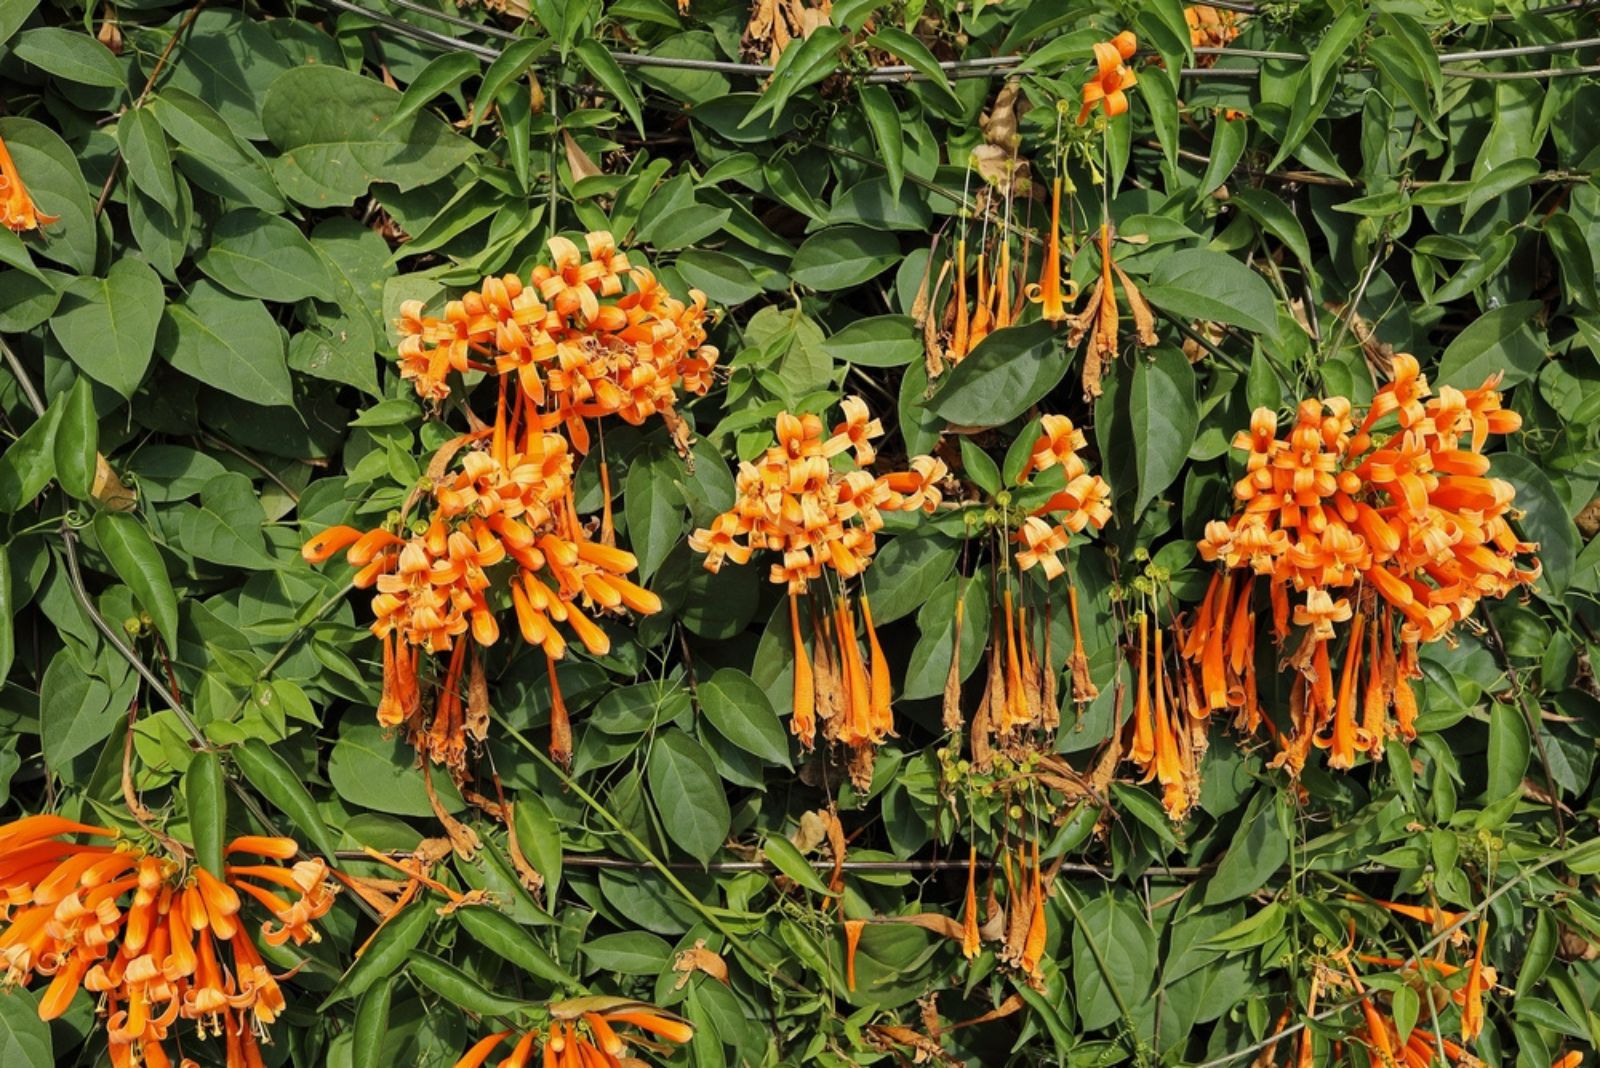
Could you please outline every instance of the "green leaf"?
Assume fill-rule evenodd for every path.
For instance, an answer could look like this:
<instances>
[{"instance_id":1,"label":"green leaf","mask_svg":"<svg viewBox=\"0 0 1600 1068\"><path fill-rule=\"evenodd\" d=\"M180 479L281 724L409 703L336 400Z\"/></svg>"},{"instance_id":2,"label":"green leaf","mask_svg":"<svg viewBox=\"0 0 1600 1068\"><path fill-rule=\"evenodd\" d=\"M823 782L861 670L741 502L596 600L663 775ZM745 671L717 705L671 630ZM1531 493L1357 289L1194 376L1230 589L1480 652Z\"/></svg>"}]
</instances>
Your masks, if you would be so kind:
<instances>
[{"instance_id":1,"label":"green leaf","mask_svg":"<svg viewBox=\"0 0 1600 1068\"><path fill-rule=\"evenodd\" d=\"M1462 389L1478 388L1494 373L1504 372L1503 387L1513 386L1532 376L1544 361L1544 346L1532 332L1530 324L1541 305L1535 301L1522 301L1493 309L1481 316L1456 335L1443 354L1433 378L1434 386L1449 385Z\"/></svg>"},{"instance_id":2,"label":"green leaf","mask_svg":"<svg viewBox=\"0 0 1600 1068\"><path fill-rule=\"evenodd\" d=\"M568 989L576 987L576 982L531 935L528 930L492 906L474 906L460 910L456 914L462 924L482 946L514 965L522 972L556 988Z\"/></svg>"},{"instance_id":3,"label":"green leaf","mask_svg":"<svg viewBox=\"0 0 1600 1068\"><path fill-rule=\"evenodd\" d=\"M262 104L262 123L268 137L282 154L273 162L273 175L279 186L295 201L313 207L348 206L380 180L406 191L450 174L478 152L476 147L435 116L423 111L407 122L389 125L401 95L376 81L342 69L315 65L288 69L274 80Z\"/></svg>"},{"instance_id":4,"label":"green leaf","mask_svg":"<svg viewBox=\"0 0 1600 1068\"><path fill-rule=\"evenodd\" d=\"M165 301L162 283L157 274L141 261L128 257L114 263L106 278L82 278L67 288L57 314L50 321L51 330L71 358L84 372L126 397L131 397L143 379L154 351L157 328Z\"/></svg>"},{"instance_id":5,"label":"green leaf","mask_svg":"<svg viewBox=\"0 0 1600 1068\"><path fill-rule=\"evenodd\" d=\"M176 212L179 204L177 182L166 134L153 112L146 107L136 107L126 112L117 124L116 132L130 176L136 187L171 214Z\"/></svg>"},{"instance_id":6,"label":"green leaf","mask_svg":"<svg viewBox=\"0 0 1600 1068\"><path fill-rule=\"evenodd\" d=\"M742 122L741 126L748 126L765 113L781 114L786 103L797 93L827 78L837 69L839 62L838 51L844 42L844 34L830 25L823 25L810 32L800 43L790 48L785 48L759 101Z\"/></svg>"},{"instance_id":7,"label":"green leaf","mask_svg":"<svg viewBox=\"0 0 1600 1068\"><path fill-rule=\"evenodd\" d=\"M59 771L65 771L71 760L102 742L125 717L134 691L135 677L125 671L115 686L87 670L69 648L56 653L45 670L39 685L41 747L46 764Z\"/></svg>"},{"instance_id":8,"label":"green leaf","mask_svg":"<svg viewBox=\"0 0 1600 1068\"><path fill-rule=\"evenodd\" d=\"M961 362L944 374L926 406L951 424L964 427L995 427L1015 418L1047 394L1065 375L1072 356L1051 323L1039 321L1022 326L1007 327L989 334Z\"/></svg>"},{"instance_id":9,"label":"green leaf","mask_svg":"<svg viewBox=\"0 0 1600 1068\"><path fill-rule=\"evenodd\" d=\"M882 546L862 581L863 594L870 598L875 625L880 627L915 612L953 570L960 548L955 540L937 531L926 530L897 536Z\"/></svg>"},{"instance_id":10,"label":"green leaf","mask_svg":"<svg viewBox=\"0 0 1600 1068\"><path fill-rule=\"evenodd\" d=\"M838 896L825 885L816 871L789 840L778 834L771 834L764 839L763 850L768 860L789 880L815 893L826 896Z\"/></svg>"},{"instance_id":11,"label":"green leaf","mask_svg":"<svg viewBox=\"0 0 1600 1068\"><path fill-rule=\"evenodd\" d=\"M677 479L682 476L679 461L665 449L639 455L629 466L623 492L624 511L630 543L639 563L639 577L641 581L649 579L687 532L688 520Z\"/></svg>"},{"instance_id":12,"label":"green leaf","mask_svg":"<svg viewBox=\"0 0 1600 1068\"><path fill-rule=\"evenodd\" d=\"M392 975L411 957L427 931L435 914L433 908L425 902L416 902L381 927L362 953L342 976L319 1008L319 1012L347 998L359 997L375 983Z\"/></svg>"},{"instance_id":13,"label":"green leaf","mask_svg":"<svg viewBox=\"0 0 1600 1068\"><path fill-rule=\"evenodd\" d=\"M265 159L252 145L236 136L222 116L205 102L181 90L169 86L151 98L147 106L179 149L175 160L186 176L202 189L233 202L246 204L265 211L278 212L284 210L285 202L272 177Z\"/></svg>"},{"instance_id":14,"label":"green leaf","mask_svg":"<svg viewBox=\"0 0 1600 1068\"><path fill-rule=\"evenodd\" d=\"M201 487L201 506L185 505L179 512L178 537L183 549L193 556L211 563L254 570L273 570L278 564L265 551L261 528L266 518L252 483L244 476L230 472L210 479Z\"/></svg>"},{"instance_id":15,"label":"green leaf","mask_svg":"<svg viewBox=\"0 0 1600 1068\"><path fill-rule=\"evenodd\" d=\"M176 596L160 553L142 525L130 515L101 510L94 518L93 527L96 541L117 575L131 590L151 619L170 652L178 647L178 609Z\"/></svg>"},{"instance_id":16,"label":"green leaf","mask_svg":"<svg viewBox=\"0 0 1600 1068\"><path fill-rule=\"evenodd\" d=\"M1082 1027L1093 1030L1109 1026L1121 1017L1118 1001L1130 1007L1137 1006L1153 988L1159 970L1154 933L1139 910L1113 892L1105 892L1078 911L1082 921L1073 927L1071 945L1077 1007Z\"/></svg>"},{"instance_id":17,"label":"green leaf","mask_svg":"<svg viewBox=\"0 0 1600 1068\"><path fill-rule=\"evenodd\" d=\"M516 832L518 846L544 879L548 908L554 910L563 870L563 840L559 827L545 802L535 793L522 795L515 803L513 825Z\"/></svg>"},{"instance_id":18,"label":"green leaf","mask_svg":"<svg viewBox=\"0 0 1600 1068\"><path fill-rule=\"evenodd\" d=\"M824 228L807 238L795 254L789 273L795 282L821 292L831 292L859 285L877 276L896 262L900 253L899 241L893 234L856 225L841 225Z\"/></svg>"},{"instance_id":19,"label":"green leaf","mask_svg":"<svg viewBox=\"0 0 1600 1068\"><path fill-rule=\"evenodd\" d=\"M887 175L891 195L899 197L904 174L904 145L900 114L888 89L880 85L864 84L859 89L860 101Z\"/></svg>"},{"instance_id":20,"label":"green leaf","mask_svg":"<svg viewBox=\"0 0 1600 1068\"><path fill-rule=\"evenodd\" d=\"M115 55L104 45L86 33L73 31L60 27L39 27L19 34L11 50L16 57L60 78L77 84L118 89L125 88L127 78Z\"/></svg>"},{"instance_id":21,"label":"green leaf","mask_svg":"<svg viewBox=\"0 0 1600 1068\"><path fill-rule=\"evenodd\" d=\"M746 673L735 668L722 668L697 685L701 709L720 735L747 752L767 762L790 768L788 737L766 694Z\"/></svg>"},{"instance_id":22,"label":"green leaf","mask_svg":"<svg viewBox=\"0 0 1600 1068\"><path fill-rule=\"evenodd\" d=\"M601 43L595 38L588 37L577 43L573 50L582 64L622 106L642 137L648 136L643 120L640 104L631 84L616 61Z\"/></svg>"},{"instance_id":23,"label":"green leaf","mask_svg":"<svg viewBox=\"0 0 1600 1068\"><path fill-rule=\"evenodd\" d=\"M475 99L485 104L475 115L472 128L475 133L488 109L487 104L498 100L503 89L526 72L539 57L550 49L550 41L527 38L513 42L493 61L485 72ZM404 112L404 102L400 110Z\"/></svg>"},{"instance_id":24,"label":"green leaf","mask_svg":"<svg viewBox=\"0 0 1600 1068\"><path fill-rule=\"evenodd\" d=\"M54 446L57 429L65 409L65 404L56 403L9 445L0 457L0 511L11 515L33 501L55 475L54 460Z\"/></svg>"},{"instance_id":25,"label":"green leaf","mask_svg":"<svg viewBox=\"0 0 1600 1068\"><path fill-rule=\"evenodd\" d=\"M998 466L991 457L968 436L963 436L960 440L960 448L963 470L966 477L991 498L1002 490L1001 474Z\"/></svg>"},{"instance_id":26,"label":"green leaf","mask_svg":"<svg viewBox=\"0 0 1600 1068\"><path fill-rule=\"evenodd\" d=\"M1176 348L1162 347L1155 349L1150 358L1135 359L1129 399L1138 486L1134 515L1138 514L1176 479L1193 444L1199 423L1194 371L1186 356Z\"/></svg>"},{"instance_id":27,"label":"green leaf","mask_svg":"<svg viewBox=\"0 0 1600 1068\"><path fill-rule=\"evenodd\" d=\"M4 0L0 5L0 45L6 44L32 13L38 5L38 0Z\"/></svg>"},{"instance_id":28,"label":"green leaf","mask_svg":"<svg viewBox=\"0 0 1600 1068\"><path fill-rule=\"evenodd\" d=\"M854 320L827 339L821 347L835 362L874 367L894 367L906 365L923 356L923 343L910 317L901 315L883 315Z\"/></svg>"},{"instance_id":29,"label":"green leaf","mask_svg":"<svg viewBox=\"0 0 1600 1068\"><path fill-rule=\"evenodd\" d=\"M1549 216L1544 223L1544 232L1559 263L1570 302L1592 311L1600 311L1600 290L1597 286L1595 261L1583 229L1570 213L1558 212Z\"/></svg>"},{"instance_id":30,"label":"green leaf","mask_svg":"<svg viewBox=\"0 0 1600 1068\"><path fill-rule=\"evenodd\" d=\"M446 1004L457 1006L476 1015L491 1016L502 1016L515 1014L527 1008L527 1004L521 1000L508 998L492 993L464 972L442 960L427 953L414 952L407 956L407 970L421 983L443 998Z\"/></svg>"},{"instance_id":31,"label":"green leaf","mask_svg":"<svg viewBox=\"0 0 1600 1068\"><path fill-rule=\"evenodd\" d=\"M0 684L8 677L15 658L17 607L14 603L10 551L6 546L0 544Z\"/></svg>"},{"instance_id":32,"label":"green leaf","mask_svg":"<svg viewBox=\"0 0 1600 1068\"><path fill-rule=\"evenodd\" d=\"M80 376L75 379L71 388L57 401L62 409L52 447L55 478L68 495L80 501L89 499L95 477L99 438L99 423L94 404L92 388L87 378Z\"/></svg>"},{"instance_id":33,"label":"green leaf","mask_svg":"<svg viewBox=\"0 0 1600 1068\"><path fill-rule=\"evenodd\" d=\"M0 999L0 1063L10 1068L50 1068L57 1064L53 1051L50 1025L40 1019L34 994L17 988ZM4 33L0 31L0 43L4 40Z\"/></svg>"},{"instance_id":34,"label":"green leaf","mask_svg":"<svg viewBox=\"0 0 1600 1068\"><path fill-rule=\"evenodd\" d=\"M295 397L286 361L283 334L261 301L239 298L204 280L194 284L187 301L167 307L158 336L170 364L197 380L256 404L268 406L291 406Z\"/></svg>"},{"instance_id":35,"label":"green leaf","mask_svg":"<svg viewBox=\"0 0 1600 1068\"><path fill-rule=\"evenodd\" d=\"M1507 797L1520 795L1522 782L1528 771L1531 755L1531 743L1526 720L1519 708L1499 702L1491 704L1487 761L1487 779L1484 797L1491 802Z\"/></svg>"},{"instance_id":36,"label":"green leaf","mask_svg":"<svg viewBox=\"0 0 1600 1068\"><path fill-rule=\"evenodd\" d=\"M1275 300L1266 281L1234 257L1207 249L1188 249L1171 253L1160 260L1143 291L1146 298L1156 306L1190 319L1212 321L1238 326L1258 334L1277 335L1277 317Z\"/></svg>"},{"instance_id":37,"label":"green leaf","mask_svg":"<svg viewBox=\"0 0 1600 1068\"><path fill-rule=\"evenodd\" d=\"M375 722L354 723L347 718L328 758L328 777L341 798L358 807L402 816L431 817L433 810L428 800L422 771L418 769L411 748L399 737L389 735ZM447 775L434 773L432 779L436 794L446 811L458 812L466 805Z\"/></svg>"},{"instance_id":38,"label":"green leaf","mask_svg":"<svg viewBox=\"0 0 1600 1068\"><path fill-rule=\"evenodd\" d=\"M893 54L926 78L949 99L952 104L959 106L960 102L938 60L925 44L915 36L891 25L883 25L867 41L868 46L882 49Z\"/></svg>"},{"instance_id":39,"label":"green leaf","mask_svg":"<svg viewBox=\"0 0 1600 1068\"><path fill-rule=\"evenodd\" d=\"M1578 533L1565 505L1550 478L1538 464L1520 454L1501 452L1493 454L1492 474L1509 482L1515 490L1515 506L1523 514L1515 521L1527 540L1539 542L1538 557L1542 565L1541 579L1534 589L1547 588L1557 599L1564 596L1571 581L1579 547Z\"/></svg>"},{"instance_id":40,"label":"green leaf","mask_svg":"<svg viewBox=\"0 0 1600 1068\"><path fill-rule=\"evenodd\" d=\"M742 261L726 253L697 249L687 249L676 259L675 266L683 280L691 286L704 292L712 301L729 306L743 303L762 293L762 287Z\"/></svg>"},{"instance_id":41,"label":"green leaf","mask_svg":"<svg viewBox=\"0 0 1600 1068\"><path fill-rule=\"evenodd\" d=\"M1231 191L1230 203L1239 206L1268 233L1282 242L1308 272L1312 269L1312 252L1303 226L1283 199L1260 190L1245 188Z\"/></svg>"},{"instance_id":42,"label":"green leaf","mask_svg":"<svg viewBox=\"0 0 1600 1068\"><path fill-rule=\"evenodd\" d=\"M1242 155L1248 138L1248 122L1228 120L1219 112L1214 117L1209 159L1202 178L1194 193L1197 203L1200 198L1207 197L1231 178L1233 171Z\"/></svg>"},{"instance_id":43,"label":"green leaf","mask_svg":"<svg viewBox=\"0 0 1600 1068\"><path fill-rule=\"evenodd\" d=\"M207 276L236 295L288 303L311 297L321 300L333 300L332 279L325 264L299 229L286 219L253 209L241 209L224 216L213 228L209 247L196 263Z\"/></svg>"},{"instance_id":44,"label":"green leaf","mask_svg":"<svg viewBox=\"0 0 1600 1068\"><path fill-rule=\"evenodd\" d=\"M1529 158L1517 158L1500 163L1476 179L1462 209L1462 227L1466 226L1484 205L1500 199L1513 190L1534 181L1543 170L1537 160Z\"/></svg>"},{"instance_id":45,"label":"green leaf","mask_svg":"<svg viewBox=\"0 0 1600 1068\"><path fill-rule=\"evenodd\" d=\"M391 977L375 982L360 999L354 1020L351 1068L381 1068L383 1062L384 1040L389 1031L391 1007L395 980Z\"/></svg>"},{"instance_id":46,"label":"green leaf","mask_svg":"<svg viewBox=\"0 0 1600 1068\"><path fill-rule=\"evenodd\" d=\"M184 776L184 794L196 861L219 880L223 879L224 840L226 832L226 788L220 759L215 751L196 752Z\"/></svg>"},{"instance_id":47,"label":"green leaf","mask_svg":"<svg viewBox=\"0 0 1600 1068\"><path fill-rule=\"evenodd\" d=\"M1239 831L1233 835L1217 869L1206 886L1204 901L1207 906L1224 904L1253 894L1284 866L1288 858L1288 842L1279 829L1278 796L1265 788L1253 795L1242 819Z\"/></svg>"},{"instance_id":48,"label":"green leaf","mask_svg":"<svg viewBox=\"0 0 1600 1068\"><path fill-rule=\"evenodd\" d=\"M447 52L433 58L408 84L394 113L390 120L390 124L399 124L417 113L435 98L458 87L467 79L481 70L481 60L474 54L463 52ZM492 101L493 96L480 92L480 98Z\"/></svg>"},{"instance_id":49,"label":"green leaf","mask_svg":"<svg viewBox=\"0 0 1600 1068\"><path fill-rule=\"evenodd\" d=\"M280 755L259 739L249 739L230 749L230 754L250 785L289 818L300 832L308 838L324 858L334 859L337 849L337 840L323 820L303 780Z\"/></svg>"},{"instance_id":50,"label":"green leaf","mask_svg":"<svg viewBox=\"0 0 1600 1068\"><path fill-rule=\"evenodd\" d=\"M668 837L691 856L705 864L717 853L729 833L731 816L725 792L710 757L692 737L674 726L659 734L651 745L647 766L647 776L650 792Z\"/></svg>"},{"instance_id":51,"label":"green leaf","mask_svg":"<svg viewBox=\"0 0 1600 1068\"><path fill-rule=\"evenodd\" d=\"M672 959L672 947L658 936L644 931L625 931L593 938L583 943L582 952L591 965L607 972L625 975L641 975L654 976L666 971Z\"/></svg>"}]
</instances>

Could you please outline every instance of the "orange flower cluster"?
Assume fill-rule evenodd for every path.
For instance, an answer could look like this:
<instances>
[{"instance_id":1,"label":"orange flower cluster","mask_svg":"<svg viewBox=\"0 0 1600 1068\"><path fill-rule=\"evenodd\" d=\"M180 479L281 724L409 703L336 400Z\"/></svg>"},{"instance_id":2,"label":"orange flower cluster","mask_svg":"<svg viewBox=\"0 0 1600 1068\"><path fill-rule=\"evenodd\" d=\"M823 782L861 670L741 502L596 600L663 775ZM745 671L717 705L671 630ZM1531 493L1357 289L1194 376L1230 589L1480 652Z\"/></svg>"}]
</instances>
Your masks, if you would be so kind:
<instances>
[{"instance_id":1,"label":"orange flower cluster","mask_svg":"<svg viewBox=\"0 0 1600 1068\"><path fill-rule=\"evenodd\" d=\"M1434 397L1413 356L1395 357L1394 375L1359 422L1346 398L1303 401L1287 437L1278 437L1275 414L1262 408L1233 444L1246 453L1246 473L1234 487L1241 509L1226 522L1211 522L1199 546L1203 558L1223 565L1180 643L1183 658L1198 669L1199 683L1183 701L1190 716L1203 721L1213 710L1232 709L1242 730L1273 729L1282 747L1276 763L1299 773L1313 745L1330 750L1329 767L1350 768L1361 753L1377 758L1388 737L1413 738L1416 703L1409 680L1420 677L1418 645L1445 637L1486 597L1501 597L1538 578L1539 565L1519 566L1518 559L1538 546L1518 539L1510 525L1515 495L1511 484L1487 476L1491 461L1482 451L1490 436L1511 433L1521 424L1517 413L1502 408L1495 375L1474 390L1445 387ZM1291 730L1279 734L1256 702L1254 578L1266 578L1274 638L1292 667ZM1331 655L1341 629L1347 631L1343 669L1335 685ZM1399 426L1383 434L1375 429L1392 416Z\"/></svg>"},{"instance_id":2,"label":"orange flower cluster","mask_svg":"<svg viewBox=\"0 0 1600 1068\"><path fill-rule=\"evenodd\" d=\"M688 432L675 407L679 388L704 393L718 353L704 342L704 295L695 291L688 306L667 294L647 270L632 268L606 232L587 234L588 258L564 237L549 240L554 265L535 268L526 287L516 275L486 279L480 289L448 304L443 318L426 317L419 302L407 302L401 313L400 371L424 398L438 401L450 395L449 374L483 370L497 376L498 394L494 423L455 439L442 449L428 470L430 515L407 531L387 526L365 532L343 525L323 531L304 545L303 557L317 563L344 549L361 588L375 588L373 633L383 641L384 683L377 718L387 727L404 727L415 746L460 780L466 777L468 740L483 741L490 709L477 646L492 646L501 634L491 597L500 580L524 640L545 652L552 690L551 753L565 765L572 757L571 726L553 667L569 647L564 627L594 656L608 653L611 641L594 617L607 612L651 614L661 609L659 598L628 579L637 559L613 544L608 472L600 469L606 499L597 537L577 511L573 489L574 454L590 449L589 420L615 415L634 425L659 414L681 444ZM449 654L430 720L424 712L420 669L428 654Z\"/></svg>"},{"instance_id":3,"label":"orange flower cluster","mask_svg":"<svg viewBox=\"0 0 1600 1068\"><path fill-rule=\"evenodd\" d=\"M591 440L586 421L615 414L634 426L659 413L680 437L686 432L675 409L678 388L702 394L708 389L719 352L705 343L705 295L692 289L688 305L670 295L647 269L633 268L608 231L586 234L587 257L568 239L556 236L548 241L554 265L535 267L526 286L517 275L486 279L480 289L447 304L443 318L427 317L419 300L401 306L400 370L423 398L438 401L449 395L448 375L477 369L514 377L518 386L512 420L549 429L560 424L578 453L587 454Z\"/></svg>"},{"instance_id":4,"label":"orange flower cluster","mask_svg":"<svg viewBox=\"0 0 1600 1068\"><path fill-rule=\"evenodd\" d=\"M1040 418L1041 430L1022 473L1022 478L1058 467L1062 469L1066 487L1026 518L1014 538L1024 548L1015 554L1021 572L1039 566L1047 580L1058 579L1066 570L1057 554L1066 550L1072 535L1089 528L1102 529L1111 516L1111 488L1102 477L1090 474L1078 450L1086 449L1086 438L1068 416L1047 413Z\"/></svg>"},{"instance_id":5,"label":"orange flower cluster","mask_svg":"<svg viewBox=\"0 0 1600 1068\"><path fill-rule=\"evenodd\" d=\"M508 1056L499 1062L500 1068L528 1068L537 1054L544 1068L621 1068L642 1063L627 1056L628 1042L616 1029L629 1026L667 1043L685 1044L693 1037L694 1029L686 1020L650 1004L614 998L586 998L551 1006L552 1022L547 1033L534 1028L522 1033ZM515 1033L508 1030L485 1036L455 1062L454 1068L480 1068L503 1042ZM660 1048L655 1042L649 1042L650 1049Z\"/></svg>"},{"instance_id":6,"label":"orange flower cluster","mask_svg":"<svg viewBox=\"0 0 1600 1068\"><path fill-rule=\"evenodd\" d=\"M1082 106L1078 119L1080 125L1087 122L1096 105L1101 106L1108 118L1120 115L1128 111L1128 102L1125 91L1137 84L1137 75L1125 65L1137 52L1137 38L1132 32L1124 30L1107 42L1097 42L1093 47L1097 68L1095 76L1083 85L1082 92Z\"/></svg>"},{"instance_id":7,"label":"orange flower cluster","mask_svg":"<svg viewBox=\"0 0 1600 1068\"><path fill-rule=\"evenodd\" d=\"M0 223L15 232L24 232L57 222L60 216L48 215L38 209L22 180L4 140L0 138Z\"/></svg>"},{"instance_id":8,"label":"orange flower cluster","mask_svg":"<svg viewBox=\"0 0 1600 1068\"><path fill-rule=\"evenodd\" d=\"M262 1068L259 1044L285 1005L278 978L268 968L240 916L245 898L255 899L271 917L259 930L269 946L319 940L312 924L330 909L336 890L321 859L290 866L228 863L222 880L197 865L185 872L178 862L124 845L83 844L60 840L66 834L113 839L119 832L42 814L0 826L0 955L7 983L27 984L36 976L51 977L38 1008L42 1020L59 1018L81 987L101 997L113 1068L166 1068L172 1063L164 1046L177 1019L198 1021L200 1033L223 1037L228 1068ZM293 840L245 836L230 842L225 852L287 861L298 851ZM219 953L224 946L231 950L231 963Z\"/></svg>"},{"instance_id":9,"label":"orange flower cluster","mask_svg":"<svg viewBox=\"0 0 1600 1068\"><path fill-rule=\"evenodd\" d=\"M842 402L844 420L825 438L820 416L779 414L776 425L777 442L759 460L742 464L737 477L738 501L707 528L694 531L688 544L706 556L705 567L715 573L727 559L743 565L755 550L768 549L782 555L771 567L770 581L787 586L795 666L793 732L807 748L813 745L817 718L823 719L825 737L853 749L853 774L870 776L873 749L893 731L889 669L877 638L867 596L859 596L863 632L870 652L869 672L857 640L856 614L844 581L861 575L874 553L883 511L933 511L943 498L938 483L947 475L944 462L929 456L913 457L907 471L875 476L866 469L877 460L872 442L884 432L863 401L851 396ZM798 597L827 569L841 580L831 609L821 610L816 597L808 598L816 659L807 656ZM833 461L853 450L855 465L850 471L837 470Z\"/></svg>"},{"instance_id":10,"label":"orange flower cluster","mask_svg":"<svg viewBox=\"0 0 1600 1068\"><path fill-rule=\"evenodd\" d=\"M1190 31L1191 43L1193 47L1224 48L1237 38L1241 32L1239 15L1231 10L1224 10L1203 4L1187 6L1184 10L1185 19ZM1196 57L1200 66L1212 66L1217 57L1213 54Z\"/></svg>"}]
</instances>

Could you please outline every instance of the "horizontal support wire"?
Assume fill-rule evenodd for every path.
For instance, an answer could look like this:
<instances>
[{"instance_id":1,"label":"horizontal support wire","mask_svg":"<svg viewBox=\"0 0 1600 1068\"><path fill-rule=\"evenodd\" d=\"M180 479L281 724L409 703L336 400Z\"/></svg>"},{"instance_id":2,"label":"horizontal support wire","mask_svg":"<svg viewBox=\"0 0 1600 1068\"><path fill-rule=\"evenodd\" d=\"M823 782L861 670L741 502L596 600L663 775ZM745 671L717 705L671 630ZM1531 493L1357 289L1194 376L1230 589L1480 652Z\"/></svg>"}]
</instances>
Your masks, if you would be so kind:
<instances>
[{"instance_id":1,"label":"horizontal support wire","mask_svg":"<svg viewBox=\"0 0 1600 1068\"><path fill-rule=\"evenodd\" d=\"M490 60L500 57L500 49L436 31L348 0L312 0L320 6L368 18L400 34L437 47L462 50ZM770 76L776 68L766 64L649 55L614 51L611 58L624 67L689 70L758 78ZM1512 57L1561 54L1600 46L1600 36L1569 41L1438 54L1441 67ZM947 61L937 64L947 77L955 79L1005 77L1021 73L1028 56L1008 55ZM389 5L451 25L510 41L524 39L516 32L433 9L415 0L381 0ZM1517 71L1443 70L1444 75L1473 79L1510 80L1562 77L1595 73L1596 65ZM1308 53L1229 47L1196 47L1193 52L1198 56L1249 58L1273 61L1308 62ZM882 65L861 73L867 84L890 84L927 81L929 77L908 65ZM1212 67L1182 68L1181 76L1201 79L1257 78L1263 73L1259 67ZM1584 0L1544 11L1580 10L1600 0ZM560 62L555 57L543 57L540 64L551 65ZM1249 5L1239 4L1228 9L1246 11Z\"/></svg>"}]
</instances>

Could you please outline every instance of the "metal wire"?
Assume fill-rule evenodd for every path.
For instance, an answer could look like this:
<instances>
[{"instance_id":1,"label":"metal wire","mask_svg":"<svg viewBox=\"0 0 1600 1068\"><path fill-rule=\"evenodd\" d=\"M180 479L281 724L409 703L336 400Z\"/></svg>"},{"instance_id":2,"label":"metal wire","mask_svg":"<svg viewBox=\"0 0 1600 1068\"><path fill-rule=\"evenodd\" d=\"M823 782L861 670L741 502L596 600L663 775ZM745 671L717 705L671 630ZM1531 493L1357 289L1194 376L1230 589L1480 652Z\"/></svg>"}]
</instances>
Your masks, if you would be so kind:
<instances>
[{"instance_id":1,"label":"metal wire","mask_svg":"<svg viewBox=\"0 0 1600 1068\"><path fill-rule=\"evenodd\" d=\"M969 861L954 859L937 859L894 861L846 860L841 866L844 872L886 874L967 871ZM722 873L758 872L781 874L777 866L766 860L711 861L706 866L694 861L666 861L666 866L673 870ZM650 870L656 867L648 862L628 858L590 854L563 854L562 869ZM1070 874L1111 878L1114 874L1112 867L1082 863L1063 862L1057 870ZM1149 869L1152 875L1190 878L1208 874L1215 865L1196 866L1166 866ZM362 850L344 850L336 853L336 859L352 861L372 860L371 855ZM832 860L808 860L807 864L816 871L831 871L836 867ZM986 869L996 866L994 861L981 858L976 861L978 868ZM411 857L409 851L396 851L386 854L397 859Z\"/></svg>"}]
</instances>

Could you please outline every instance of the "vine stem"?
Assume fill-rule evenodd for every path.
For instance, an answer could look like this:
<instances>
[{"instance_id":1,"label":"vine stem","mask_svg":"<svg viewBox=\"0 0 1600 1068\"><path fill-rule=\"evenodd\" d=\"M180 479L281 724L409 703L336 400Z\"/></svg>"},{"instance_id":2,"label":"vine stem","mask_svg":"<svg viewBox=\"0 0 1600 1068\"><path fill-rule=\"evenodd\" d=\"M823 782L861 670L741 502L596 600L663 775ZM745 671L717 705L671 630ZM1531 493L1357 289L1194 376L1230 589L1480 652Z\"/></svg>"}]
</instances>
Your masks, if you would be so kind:
<instances>
[{"instance_id":1,"label":"vine stem","mask_svg":"<svg viewBox=\"0 0 1600 1068\"><path fill-rule=\"evenodd\" d=\"M180 39L184 36L208 1L200 0L186 15L165 46L133 105L136 109L144 104ZM110 169L94 206L93 216L97 219L102 213L118 176L123 159L123 154L120 148L113 157Z\"/></svg>"}]
</instances>

